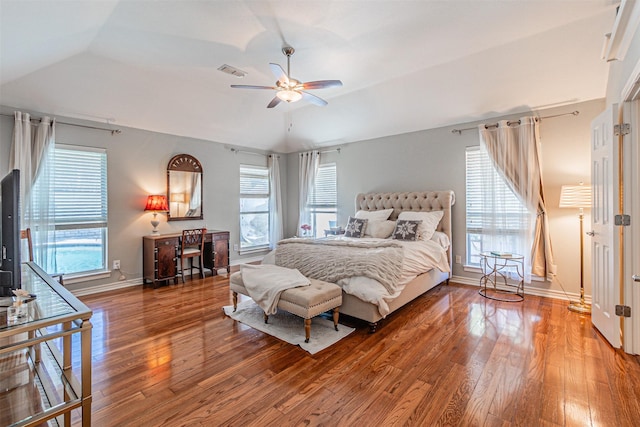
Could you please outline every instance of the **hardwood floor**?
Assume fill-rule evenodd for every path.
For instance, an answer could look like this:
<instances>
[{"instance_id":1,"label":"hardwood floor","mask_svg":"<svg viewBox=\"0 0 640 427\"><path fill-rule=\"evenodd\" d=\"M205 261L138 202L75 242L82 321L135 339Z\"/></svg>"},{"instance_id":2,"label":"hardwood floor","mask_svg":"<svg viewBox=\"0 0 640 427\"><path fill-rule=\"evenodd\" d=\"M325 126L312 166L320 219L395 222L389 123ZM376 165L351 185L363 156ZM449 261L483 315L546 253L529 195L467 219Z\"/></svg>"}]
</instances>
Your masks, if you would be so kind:
<instances>
[{"instance_id":1,"label":"hardwood floor","mask_svg":"<svg viewBox=\"0 0 640 427\"><path fill-rule=\"evenodd\" d=\"M367 325L343 317L340 321L358 329L335 345L313 356L300 349L236 322L224 315L221 306L231 304L227 278L217 277L154 289L139 287L84 297L83 301L93 309L93 426L207 425L324 425L331 426L374 425L627 426L638 425L640 418L640 359L612 349L591 325L590 318L569 312L564 301L527 296L522 303L502 303L482 298L475 287L453 284L433 289L381 323L378 332L369 335Z\"/></svg>"}]
</instances>

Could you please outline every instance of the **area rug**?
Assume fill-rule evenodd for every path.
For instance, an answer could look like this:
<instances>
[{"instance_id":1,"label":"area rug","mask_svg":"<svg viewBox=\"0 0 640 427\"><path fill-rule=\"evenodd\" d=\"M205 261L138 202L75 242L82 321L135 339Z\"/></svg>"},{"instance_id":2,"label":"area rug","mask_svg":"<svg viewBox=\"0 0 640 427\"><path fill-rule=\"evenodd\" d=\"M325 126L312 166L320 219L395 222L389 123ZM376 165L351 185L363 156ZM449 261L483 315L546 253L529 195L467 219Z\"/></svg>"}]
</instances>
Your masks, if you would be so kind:
<instances>
[{"instance_id":1,"label":"area rug","mask_svg":"<svg viewBox=\"0 0 640 427\"><path fill-rule=\"evenodd\" d=\"M277 314L269 316L268 324L264 324L264 311L251 300L246 300L239 303L237 311L233 313L233 306L223 306L225 314L235 320L294 345L298 345L309 353L314 354L332 345L348 335L356 329L338 324L338 332L334 327L333 321L319 316L312 319L310 339L309 343L305 343L304 319L279 309Z\"/></svg>"}]
</instances>

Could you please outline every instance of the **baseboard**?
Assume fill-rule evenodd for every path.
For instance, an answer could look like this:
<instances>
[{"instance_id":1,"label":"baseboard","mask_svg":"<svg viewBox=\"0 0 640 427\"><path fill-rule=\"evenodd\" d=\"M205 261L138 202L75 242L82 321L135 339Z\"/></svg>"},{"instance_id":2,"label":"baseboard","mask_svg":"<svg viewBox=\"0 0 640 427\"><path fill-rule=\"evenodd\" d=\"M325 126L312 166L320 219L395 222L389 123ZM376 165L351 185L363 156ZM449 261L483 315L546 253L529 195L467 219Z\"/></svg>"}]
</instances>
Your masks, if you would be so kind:
<instances>
[{"instance_id":1,"label":"baseboard","mask_svg":"<svg viewBox=\"0 0 640 427\"><path fill-rule=\"evenodd\" d=\"M76 296L83 296L136 286L144 284L142 278L136 278L123 281L119 281L70 291ZM563 300L570 301L579 301L579 294L571 293L566 294L560 291L525 286L525 295L532 295ZM450 280L454 282L471 286L480 287L479 280L474 278L470 278L454 275ZM256 257L249 259L245 258L239 261L233 262L230 265L235 266L252 262L261 261L263 257ZM585 302L591 304L591 296L585 296Z\"/></svg>"},{"instance_id":2,"label":"baseboard","mask_svg":"<svg viewBox=\"0 0 640 427\"><path fill-rule=\"evenodd\" d=\"M84 288L72 290L70 291L76 296L83 296L116 290L136 286L143 285L143 279L141 278L136 278L122 281L118 281ZM230 263L231 266L237 266L243 264L262 261L265 256L257 256L259 257L246 258ZM220 271L219 274L224 275L225 271Z\"/></svg>"},{"instance_id":3,"label":"baseboard","mask_svg":"<svg viewBox=\"0 0 640 427\"><path fill-rule=\"evenodd\" d=\"M557 290L543 289L525 285L524 291L525 295L531 295L544 297L568 301L579 301L581 295L569 292L565 293ZM478 287L481 287L478 279L453 275L451 281L462 284ZM591 304L591 296L585 296L585 303ZM497 289L502 289L499 285Z\"/></svg>"},{"instance_id":4,"label":"baseboard","mask_svg":"<svg viewBox=\"0 0 640 427\"><path fill-rule=\"evenodd\" d=\"M142 278L136 278L127 280L114 282L100 285L94 286L73 290L70 291L76 296L84 296L99 293L130 287L142 285L143 283Z\"/></svg>"}]
</instances>

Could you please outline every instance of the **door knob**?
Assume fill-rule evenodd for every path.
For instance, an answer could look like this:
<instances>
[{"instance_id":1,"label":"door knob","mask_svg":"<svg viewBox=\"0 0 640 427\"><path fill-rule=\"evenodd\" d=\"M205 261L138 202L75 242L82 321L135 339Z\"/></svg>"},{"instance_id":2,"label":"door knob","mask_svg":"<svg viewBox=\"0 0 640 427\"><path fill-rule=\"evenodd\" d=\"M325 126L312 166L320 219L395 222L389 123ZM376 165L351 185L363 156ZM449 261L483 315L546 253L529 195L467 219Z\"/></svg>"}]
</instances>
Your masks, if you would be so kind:
<instances>
[{"instance_id":1,"label":"door knob","mask_svg":"<svg viewBox=\"0 0 640 427\"><path fill-rule=\"evenodd\" d=\"M640 275L633 275L632 278L635 282L640 282Z\"/></svg>"},{"instance_id":2,"label":"door knob","mask_svg":"<svg viewBox=\"0 0 640 427\"><path fill-rule=\"evenodd\" d=\"M593 231L590 231L586 232L587 235L593 237L596 233Z\"/></svg>"}]
</instances>

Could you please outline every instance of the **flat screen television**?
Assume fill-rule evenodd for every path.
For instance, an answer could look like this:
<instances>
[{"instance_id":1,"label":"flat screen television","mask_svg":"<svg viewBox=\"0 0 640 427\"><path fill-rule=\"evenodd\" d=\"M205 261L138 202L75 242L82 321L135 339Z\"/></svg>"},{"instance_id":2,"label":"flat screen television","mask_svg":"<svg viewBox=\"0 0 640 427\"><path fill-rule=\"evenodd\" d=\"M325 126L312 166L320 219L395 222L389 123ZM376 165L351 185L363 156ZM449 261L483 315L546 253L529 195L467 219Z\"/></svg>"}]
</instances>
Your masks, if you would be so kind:
<instances>
[{"instance_id":1,"label":"flat screen television","mask_svg":"<svg viewBox=\"0 0 640 427\"><path fill-rule=\"evenodd\" d=\"M7 284L10 284L12 289L17 289L21 287L20 230L20 218L19 214L20 194L20 170L13 170L2 179L1 184L0 202L1 206L1 239L2 247L0 273L2 275L0 292L7 293Z\"/></svg>"}]
</instances>

